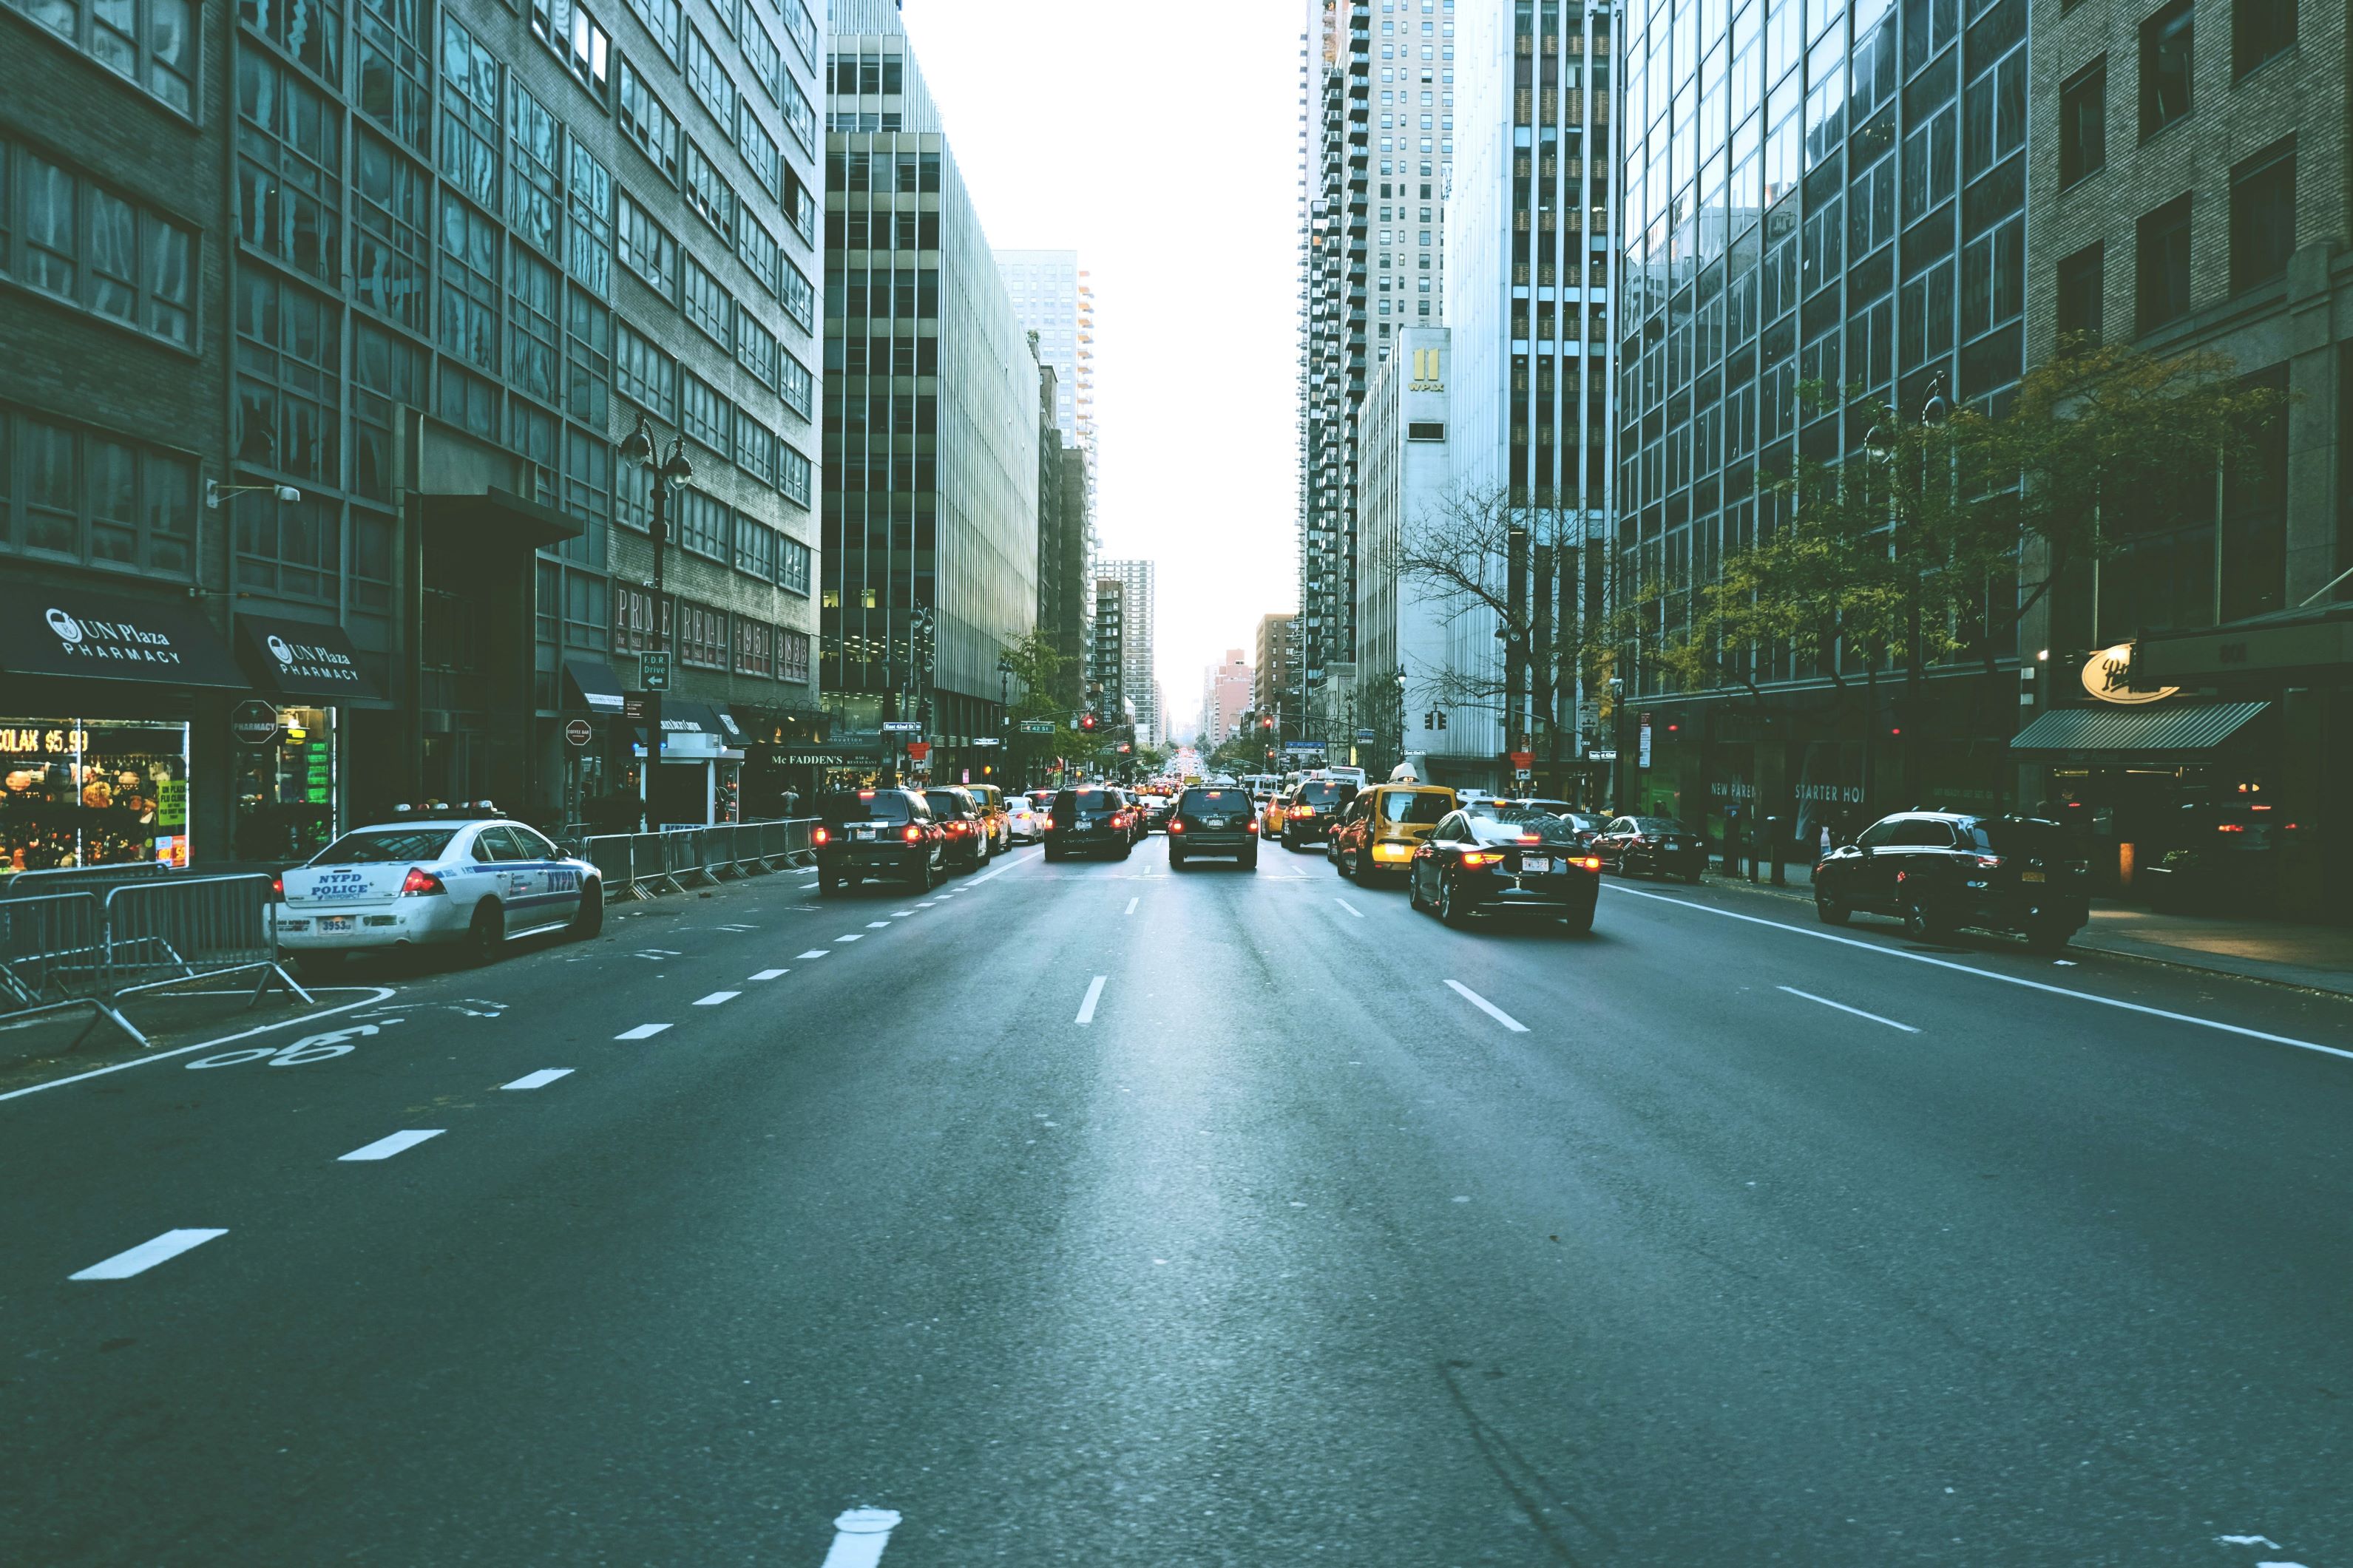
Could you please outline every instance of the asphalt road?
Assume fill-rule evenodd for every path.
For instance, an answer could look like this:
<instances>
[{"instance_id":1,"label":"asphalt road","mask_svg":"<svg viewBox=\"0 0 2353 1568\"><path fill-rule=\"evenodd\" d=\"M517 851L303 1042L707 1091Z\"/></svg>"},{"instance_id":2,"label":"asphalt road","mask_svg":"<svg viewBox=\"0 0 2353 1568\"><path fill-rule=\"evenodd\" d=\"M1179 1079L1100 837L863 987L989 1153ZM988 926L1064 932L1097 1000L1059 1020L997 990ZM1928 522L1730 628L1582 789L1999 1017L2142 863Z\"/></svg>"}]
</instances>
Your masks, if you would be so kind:
<instances>
[{"instance_id":1,"label":"asphalt road","mask_svg":"<svg viewBox=\"0 0 2353 1568\"><path fill-rule=\"evenodd\" d=\"M1303 855L1170 874L1157 839L1124 863L1043 865L1031 849L918 901L879 888L822 902L797 873L630 908L590 944L538 943L484 969L354 973L332 1018L71 1080L0 1081L0 1561L11 1563L559 1563L957 1564L2071 1564L2353 1565L2353 1004L2084 953L2066 965L1989 939L1924 949L1884 923L1828 932L1800 906L1734 890L1611 882L1589 939L1527 930L1452 931ZM896 1530L836 1544L835 1516L858 1505L896 1511Z\"/></svg>"}]
</instances>

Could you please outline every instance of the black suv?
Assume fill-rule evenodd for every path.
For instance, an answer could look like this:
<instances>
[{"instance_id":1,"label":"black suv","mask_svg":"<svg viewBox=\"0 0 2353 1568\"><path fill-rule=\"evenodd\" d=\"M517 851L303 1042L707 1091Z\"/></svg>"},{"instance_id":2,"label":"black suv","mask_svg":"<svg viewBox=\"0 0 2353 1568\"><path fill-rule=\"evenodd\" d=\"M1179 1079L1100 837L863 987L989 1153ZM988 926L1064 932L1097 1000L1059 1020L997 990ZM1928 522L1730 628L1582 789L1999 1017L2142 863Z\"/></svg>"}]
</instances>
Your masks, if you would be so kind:
<instances>
[{"instance_id":1,"label":"black suv","mask_svg":"<svg viewBox=\"0 0 2353 1568\"><path fill-rule=\"evenodd\" d=\"M1815 868L1813 884L1818 913L1826 924L1842 924L1858 910L1896 915L1915 938L1935 938L1963 925L2023 935L2038 949L2060 949L2089 919L2085 867L2061 824L2036 818L1913 811L1886 816L1865 830L1853 844L1834 849Z\"/></svg>"},{"instance_id":2,"label":"black suv","mask_svg":"<svg viewBox=\"0 0 2353 1568\"><path fill-rule=\"evenodd\" d=\"M1083 853L1111 854L1124 860L1132 851L1134 841L1130 805L1121 790L1091 784L1058 791L1049 810L1043 843L1045 859L1052 860Z\"/></svg>"},{"instance_id":3,"label":"black suv","mask_svg":"<svg viewBox=\"0 0 2353 1568\"><path fill-rule=\"evenodd\" d=\"M1256 869L1260 836L1257 814L1248 792L1238 787L1188 787L1178 795L1168 819L1168 855L1171 869L1183 868L1193 856L1233 856L1243 869Z\"/></svg>"},{"instance_id":4,"label":"black suv","mask_svg":"<svg viewBox=\"0 0 2353 1568\"><path fill-rule=\"evenodd\" d=\"M922 794L905 790L876 789L827 794L819 797L813 811L818 821L811 831L822 895L844 889L871 875L903 879L917 889L928 889L944 868L944 837Z\"/></svg>"},{"instance_id":5,"label":"black suv","mask_svg":"<svg viewBox=\"0 0 2353 1568\"><path fill-rule=\"evenodd\" d=\"M922 792L944 837L944 864L947 869L976 870L988 859L987 825L985 813L971 793L958 786L932 786Z\"/></svg>"},{"instance_id":6,"label":"black suv","mask_svg":"<svg viewBox=\"0 0 2353 1568\"><path fill-rule=\"evenodd\" d=\"M1304 845L1321 850L1328 843L1328 831L1357 793L1356 785L1345 780L1313 779L1302 782L1292 794L1285 807L1281 837L1284 847L1296 851Z\"/></svg>"}]
</instances>

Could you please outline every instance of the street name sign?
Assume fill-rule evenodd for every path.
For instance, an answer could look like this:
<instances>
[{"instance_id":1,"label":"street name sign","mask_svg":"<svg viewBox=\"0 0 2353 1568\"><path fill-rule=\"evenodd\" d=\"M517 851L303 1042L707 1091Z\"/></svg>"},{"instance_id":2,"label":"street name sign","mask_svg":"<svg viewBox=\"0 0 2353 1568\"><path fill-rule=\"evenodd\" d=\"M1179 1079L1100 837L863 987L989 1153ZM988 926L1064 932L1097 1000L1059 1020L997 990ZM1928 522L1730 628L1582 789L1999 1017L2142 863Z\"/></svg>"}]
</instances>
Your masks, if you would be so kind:
<instances>
[{"instance_id":1,"label":"street name sign","mask_svg":"<svg viewBox=\"0 0 2353 1568\"><path fill-rule=\"evenodd\" d=\"M920 733L923 726L920 721L891 721L881 722L880 729L885 732Z\"/></svg>"},{"instance_id":2,"label":"street name sign","mask_svg":"<svg viewBox=\"0 0 2353 1568\"><path fill-rule=\"evenodd\" d=\"M650 651L640 654L640 674L642 689L650 692L667 691L670 685L670 654L666 651Z\"/></svg>"}]
</instances>

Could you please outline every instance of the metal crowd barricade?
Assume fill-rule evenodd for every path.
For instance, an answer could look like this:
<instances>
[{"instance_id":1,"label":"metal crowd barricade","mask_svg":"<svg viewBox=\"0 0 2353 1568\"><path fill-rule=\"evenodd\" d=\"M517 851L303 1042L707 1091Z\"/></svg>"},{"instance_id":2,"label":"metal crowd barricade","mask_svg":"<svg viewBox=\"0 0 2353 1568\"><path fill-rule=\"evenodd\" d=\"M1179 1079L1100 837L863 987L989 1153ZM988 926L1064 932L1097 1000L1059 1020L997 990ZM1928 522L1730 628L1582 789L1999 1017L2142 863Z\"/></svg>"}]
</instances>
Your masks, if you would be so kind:
<instances>
[{"instance_id":1,"label":"metal crowd barricade","mask_svg":"<svg viewBox=\"0 0 2353 1568\"><path fill-rule=\"evenodd\" d=\"M586 840L583 856L597 868L607 899L648 899L661 891L683 892L692 878L713 885L727 877L770 871L811 850L810 818L792 818L674 829L664 832L596 836Z\"/></svg>"},{"instance_id":2,"label":"metal crowd barricade","mask_svg":"<svg viewBox=\"0 0 2353 1568\"><path fill-rule=\"evenodd\" d=\"M127 882L153 880L185 874L156 861L142 860L114 864L31 869L13 873L0 881L0 900L85 890L102 895L107 889Z\"/></svg>"},{"instance_id":3,"label":"metal crowd barricade","mask_svg":"<svg viewBox=\"0 0 2353 1568\"><path fill-rule=\"evenodd\" d=\"M307 1004L313 1000L281 965L271 911L275 892L271 877L256 874L213 877L181 877L165 880L124 883L107 891L104 901L104 942L111 989L116 996L185 982L251 973L257 975L252 999L258 1002L274 979Z\"/></svg>"}]
</instances>

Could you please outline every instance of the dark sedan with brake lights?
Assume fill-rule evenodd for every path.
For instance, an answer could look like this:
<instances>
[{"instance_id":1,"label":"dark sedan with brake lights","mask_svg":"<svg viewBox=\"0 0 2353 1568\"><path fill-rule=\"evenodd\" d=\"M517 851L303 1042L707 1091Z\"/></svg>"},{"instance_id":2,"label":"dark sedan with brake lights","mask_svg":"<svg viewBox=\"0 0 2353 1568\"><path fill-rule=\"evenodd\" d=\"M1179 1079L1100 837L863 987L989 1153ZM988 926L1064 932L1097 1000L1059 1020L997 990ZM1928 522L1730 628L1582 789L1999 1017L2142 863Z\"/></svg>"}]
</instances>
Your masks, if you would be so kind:
<instances>
[{"instance_id":1,"label":"dark sedan with brake lights","mask_svg":"<svg viewBox=\"0 0 2353 1568\"><path fill-rule=\"evenodd\" d=\"M1612 819L1604 830L1587 838L1587 846L1609 868L1630 878L1640 872L1654 877L1678 875L1692 882L1699 881L1708 856L1703 836L1673 817L1625 816Z\"/></svg>"},{"instance_id":2,"label":"dark sedan with brake lights","mask_svg":"<svg viewBox=\"0 0 2353 1568\"><path fill-rule=\"evenodd\" d=\"M1572 826L1552 814L1509 807L1492 812L1456 811L1446 816L1415 850L1408 869L1409 900L1414 908L1432 910L1450 926L1462 926L1472 915L1516 913L1562 920L1571 931L1589 931L1597 904L1601 861L1579 847Z\"/></svg>"}]
</instances>

